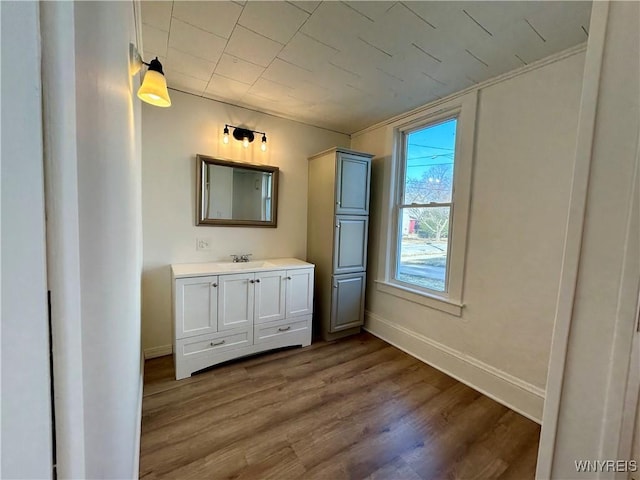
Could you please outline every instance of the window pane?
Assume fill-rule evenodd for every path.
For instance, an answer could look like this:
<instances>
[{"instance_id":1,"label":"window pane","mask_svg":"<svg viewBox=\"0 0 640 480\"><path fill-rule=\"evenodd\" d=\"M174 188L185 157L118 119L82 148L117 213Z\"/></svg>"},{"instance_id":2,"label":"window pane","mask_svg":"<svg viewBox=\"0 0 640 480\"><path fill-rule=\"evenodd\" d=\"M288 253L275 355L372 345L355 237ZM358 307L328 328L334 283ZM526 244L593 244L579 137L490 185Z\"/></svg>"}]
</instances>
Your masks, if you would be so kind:
<instances>
[{"instance_id":1,"label":"window pane","mask_svg":"<svg viewBox=\"0 0 640 480\"><path fill-rule=\"evenodd\" d=\"M451 202L453 179L456 129L457 120L455 118L406 134L406 166L404 184L404 205L413 203L424 204L432 202L447 203Z\"/></svg>"},{"instance_id":2,"label":"window pane","mask_svg":"<svg viewBox=\"0 0 640 480\"><path fill-rule=\"evenodd\" d=\"M446 288L450 215L450 207L430 207L414 208L409 207L399 209L402 221L401 226L400 251L398 262L396 279L408 283L433 290L444 292Z\"/></svg>"}]
</instances>

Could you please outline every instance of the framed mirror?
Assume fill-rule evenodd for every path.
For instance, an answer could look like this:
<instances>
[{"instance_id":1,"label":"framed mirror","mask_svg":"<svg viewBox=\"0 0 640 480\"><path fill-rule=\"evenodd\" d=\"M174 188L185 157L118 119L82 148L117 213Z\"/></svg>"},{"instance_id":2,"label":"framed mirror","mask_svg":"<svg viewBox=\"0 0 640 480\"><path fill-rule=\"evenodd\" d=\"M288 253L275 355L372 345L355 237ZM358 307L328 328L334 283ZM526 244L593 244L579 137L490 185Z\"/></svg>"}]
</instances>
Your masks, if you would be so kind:
<instances>
[{"instance_id":1,"label":"framed mirror","mask_svg":"<svg viewBox=\"0 0 640 480\"><path fill-rule=\"evenodd\" d=\"M229 226L277 227L278 167L234 162L197 154L197 216L196 225Z\"/></svg>"}]
</instances>

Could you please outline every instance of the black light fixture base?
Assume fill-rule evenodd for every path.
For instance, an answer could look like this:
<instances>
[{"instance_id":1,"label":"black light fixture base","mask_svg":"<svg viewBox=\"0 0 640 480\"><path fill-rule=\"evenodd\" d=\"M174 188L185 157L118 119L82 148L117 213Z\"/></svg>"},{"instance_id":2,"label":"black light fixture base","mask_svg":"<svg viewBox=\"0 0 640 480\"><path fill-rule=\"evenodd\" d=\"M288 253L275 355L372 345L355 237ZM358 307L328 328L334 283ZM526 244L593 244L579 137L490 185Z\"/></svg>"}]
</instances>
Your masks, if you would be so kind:
<instances>
[{"instance_id":1,"label":"black light fixture base","mask_svg":"<svg viewBox=\"0 0 640 480\"><path fill-rule=\"evenodd\" d=\"M238 127L234 127L233 136L236 140L243 141L246 137L249 143L253 142L254 138L254 132L251 130L246 129Z\"/></svg>"},{"instance_id":2,"label":"black light fixture base","mask_svg":"<svg viewBox=\"0 0 640 480\"><path fill-rule=\"evenodd\" d=\"M156 59L150 60L152 61L148 64L148 70L150 71L154 71L158 72L163 75L164 75L163 68L161 63L158 59L158 57L154 58Z\"/></svg>"}]
</instances>

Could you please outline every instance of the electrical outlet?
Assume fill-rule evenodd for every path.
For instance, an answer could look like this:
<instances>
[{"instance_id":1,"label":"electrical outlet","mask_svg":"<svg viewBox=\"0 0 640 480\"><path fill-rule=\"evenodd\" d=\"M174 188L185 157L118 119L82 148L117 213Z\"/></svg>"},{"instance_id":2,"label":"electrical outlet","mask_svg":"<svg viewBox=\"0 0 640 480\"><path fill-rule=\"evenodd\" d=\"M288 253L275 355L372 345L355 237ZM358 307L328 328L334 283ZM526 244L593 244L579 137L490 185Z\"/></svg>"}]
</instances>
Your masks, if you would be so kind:
<instances>
[{"instance_id":1,"label":"electrical outlet","mask_svg":"<svg viewBox=\"0 0 640 480\"><path fill-rule=\"evenodd\" d=\"M196 250L202 251L206 251L211 250L212 243L210 238L197 238L196 241Z\"/></svg>"}]
</instances>

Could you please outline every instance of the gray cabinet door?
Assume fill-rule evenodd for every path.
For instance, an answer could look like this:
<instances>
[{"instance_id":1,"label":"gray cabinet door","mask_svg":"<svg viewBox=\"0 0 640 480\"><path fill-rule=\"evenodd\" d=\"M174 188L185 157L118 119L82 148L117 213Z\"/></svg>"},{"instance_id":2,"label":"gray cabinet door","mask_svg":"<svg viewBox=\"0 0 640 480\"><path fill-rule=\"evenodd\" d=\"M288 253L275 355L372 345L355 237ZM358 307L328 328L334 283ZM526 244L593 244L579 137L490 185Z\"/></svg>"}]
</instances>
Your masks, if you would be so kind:
<instances>
[{"instance_id":1,"label":"gray cabinet door","mask_svg":"<svg viewBox=\"0 0 640 480\"><path fill-rule=\"evenodd\" d=\"M336 168L336 205L335 214L368 215L369 209L370 167L370 158L344 153L338 153Z\"/></svg>"},{"instance_id":2,"label":"gray cabinet door","mask_svg":"<svg viewBox=\"0 0 640 480\"><path fill-rule=\"evenodd\" d=\"M368 217L360 216L346 216L343 215L335 217L334 257L333 273L337 274L344 273L359 272L366 269L367 251L368 223Z\"/></svg>"},{"instance_id":3,"label":"gray cabinet door","mask_svg":"<svg viewBox=\"0 0 640 480\"><path fill-rule=\"evenodd\" d=\"M330 331L335 332L360 326L364 323L364 318L365 272L355 274L335 275L332 279L332 302Z\"/></svg>"}]
</instances>

